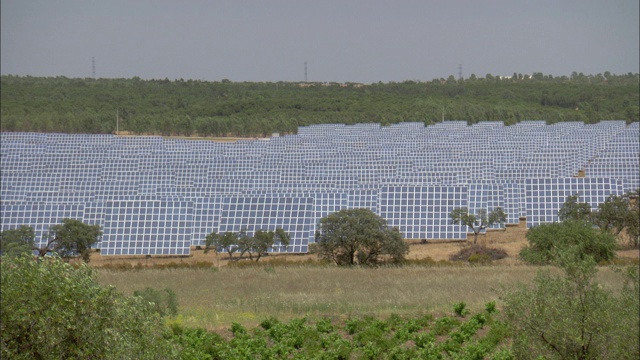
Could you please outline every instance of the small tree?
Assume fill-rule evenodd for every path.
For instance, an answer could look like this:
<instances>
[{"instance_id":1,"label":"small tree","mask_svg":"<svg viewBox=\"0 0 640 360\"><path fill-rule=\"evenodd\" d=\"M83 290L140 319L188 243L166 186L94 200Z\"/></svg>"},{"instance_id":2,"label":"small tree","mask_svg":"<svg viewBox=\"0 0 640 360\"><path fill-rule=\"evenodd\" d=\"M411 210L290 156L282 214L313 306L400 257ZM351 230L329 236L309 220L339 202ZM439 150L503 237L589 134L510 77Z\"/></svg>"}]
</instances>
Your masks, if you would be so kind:
<instances>
[{"instance_id":1,"label":"small tree","mask_svg":"<svg viewBox=\"0 0 640 360\"><path fill-rule=\"evenodd\" d=\"M222 235L215 232L213 232L206 236L205 245L205 252L208 252L211 247L215 248L218 253L224 251L228 253L230 259L234 259L232 257L233 253L237 251L238 237L236 233L226 232Z\"/></svg>"},{"instance_id":2,"label":"small tree","mask_svg":"<svg viewBox=\"0 0 640 360\"><path fill-rule=\"evenodd\" d=\"M22 225L15 229L10 229L0 232L0 254L6 256L16 256L27 253L31 253L35 246L35 233L32 227Z\"/></svg>"},{"instance_id":3,"label":"small tree","mask_svg":"<svg viewBox=\"0 0 640 360\"><path fill-rule=\"evenodd\" d=\"M283 229L278 227L277 229L276 227L276 240L280 242L280 246L284 247L285 253L290 243L290 235Z\"/></svg>"},{"instance_id":4,"label":"small tree","mask_svg":"<svg viewBox=\"0 0 640 360\"><path fill-rule=\"evenodd\" d=\"M592 221L601 229L612 232L617 236L622 232L627 225L629 210L629 203L622 197L611 195L605 200L605 202L598 205L598 209L592 215Z\"/></svg>"},{"instance_id":5,"label":"small tree","mask_svg":"<svg viewBox=\"0 0 640 360\"><path fill-rule=\"evenodd\" d=\"M251 250L257 253L256 262L259 261L260 257L265 253L272 247L275 241L275 232L271 231L256 230L253 239L252 249ZM250 257L251 260L251 254Z\"/></svg>"},{"instance_id":6,"label":"small tree","mask_svg":"<svg viewBox=\"0 0 640 360\"><path fill-rule=\"evenodd\" d=\"M628 282L618 297L595 282L596 264L592 257L584 256L581 249L574 248L559 251L555 261L564 271L564 276L554 276L547 270L540 270L533 281L533 286L521 285L509 290L504 297L504 314L507 322L512 330L513 338L512 351L517 359L637 359L639 355L639 326L638 319L640 306L637 268L628 271Z\"/></svg>"},{"instance_id":7,"label":"small tree","mask_svg":"<svg viewBox=\"0 0 640 360\"><path fill-rule=\"evenodd\" d=\"M451 212L450 217L453 223L464 225L474 232L474 240L473 244L476 245L479 233L492 225L505 223L507 219L507 215L500 206L490 211L488 215L486 209L480 209L477 215L469 213L468 208L456 208Z\"/></svg>"},{"instance_id":8,"label":"small tree","mask_svg":"<svg viewBox=\"0 0 640 360\"><path fill-rule=\"evenodd\" d=\"M169 315L170 316L176 316L178 312L178 304L177 297L174 291L168 288L161 290L157 290L147 286L144 290L138 290L134 291L133 296L140 297L145 302L158 314L162 317Z\"/></svg>"},{"instance_id":9,"label":"small tree","mask_svg":"<svg viewBox=\"0 0 640 360\"><path fill-rule=\"evenodd\" d=\"M575 220L586 221L590 219L591 215L591 206L587 203L582 203L578 202L579 197L577 194L572 196L568 196L567 199L559 210L558 213L558 218L560 221L571 220Z\"/></svg>"},{"instance_id":10,"label":"small tree","mask_svg":"<svg viewBox=\"0 0 640 360\"><path fill-rule=\"evenodd\" d=\"M39 248L34 248L42 258L48 253L56 253L66 260L72 256L80 255L85 262L89 262L90 258L90 248L97 242L102 233L99 225L91 225L85 224L77 219L62 219L62 224L55 225L50 228L48 238L44 246Z\"/></svg>"},{"instance_id":11,"label":"small tree","mask_svg":"<svg viewBox=\"0 0 640 360\"><path fill-rule=\"evenodd\" d=\"M592 214L591 218L594 224L602 229L610 232L619 238L625 231L629 237L633 246L637 247L640 240L640 236L638 230L640 223L640 214L638 204L637 196L640 189L634 192L628 193L623 196L616 196L612 195L607 198L604 203L599 204L597 210Z\"/></svg>"},{"instance_id":12,"label":"small tree","mask_svg":"<svg viewBox=\"0 0 640 360\"><path fill-rule=\"evenodd\" d=\"M403 240L397 228L389 228L385 220L368 209L347 209L329 215L321 219L316 235L317 253L319 257L332 260L338 265L376 265L382 256L390 256L392 261L396 263L401 263L408 252L408 246Z\"/></svg>"},{"instance_id":13,"label":"small tree","mask_svg":"<svg viewBox=\"0 0 640 360\"><path fill-rule=\"evenodd\" d=\"M630 200L629 201L630 210L628 216L627 231L635 247L640 247L640 189L639 189L629 195Z\"/></svg>"}]
</instances>

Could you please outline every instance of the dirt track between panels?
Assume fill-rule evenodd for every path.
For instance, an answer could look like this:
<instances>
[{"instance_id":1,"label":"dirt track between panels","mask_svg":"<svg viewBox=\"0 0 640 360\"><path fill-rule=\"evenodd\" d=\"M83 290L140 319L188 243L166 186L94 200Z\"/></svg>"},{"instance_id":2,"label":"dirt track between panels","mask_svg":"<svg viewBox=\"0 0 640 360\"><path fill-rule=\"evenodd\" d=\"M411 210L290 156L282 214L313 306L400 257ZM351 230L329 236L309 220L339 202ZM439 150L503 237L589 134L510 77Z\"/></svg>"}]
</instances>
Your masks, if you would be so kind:
<instances>
[{"instance_id":1,"label":"dirt track between panels","mask_svg":"<svg viewBox=\"0 0 640 360\"><path fill-rule=\"evenodd\" d=\"M211 263L215 266L225 266L228 262L228 254L224 253L216 254L214 250L206 254L203 250L192 248L189 256L102 256L97 252L91 255L90 265L95 267L112 266L122 264L129 264L133 266L150 266L174 263L181 263L194 264L200 262L206 262ZM517 226L508 226L503 230L490 231L479 236L478 243L486 246L500 248L506 251L508 255L505 259L497 260L497 264L519 264L518 255L521 248L527 244L526 235L527 230L525 221L521 221ZM422 243L418 240L408 240L410 250L407 259L423 259L430 258L436 261L449 260L449 256L457 252L464 246L473 241L473 235L469 235L467 241L459 241L449 242L433 240ZM268 261L272 259L284 259L288 262L298 262L318 259L315 255L305 254L271 254L264 257L259 261ZM637 248L629 250L621 250L617 252L620 257L639 259L640 253Z\"/></svg>"}]
</instances>

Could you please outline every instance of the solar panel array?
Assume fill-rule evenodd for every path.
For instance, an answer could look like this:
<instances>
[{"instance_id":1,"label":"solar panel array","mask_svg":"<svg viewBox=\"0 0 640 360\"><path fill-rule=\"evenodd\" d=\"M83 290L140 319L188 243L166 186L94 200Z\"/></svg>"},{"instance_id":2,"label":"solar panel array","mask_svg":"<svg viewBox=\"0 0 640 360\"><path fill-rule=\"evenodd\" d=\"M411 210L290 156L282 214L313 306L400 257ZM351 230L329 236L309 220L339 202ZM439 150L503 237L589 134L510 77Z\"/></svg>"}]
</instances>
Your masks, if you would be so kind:
<instances>
[{"instance_id":1,"label":"solar panel array","mask_svg":"<svg viewBox=\"0 0 640 360\"><path fill-rule=\"evenodd\" d=\"M2 133L0 155L1 230L27 225L35 226L38 241L45 241L49 227L67 217L102 226L104 235L98 245L103 255L189 254L191 246L202 245L210 232L273 230L280 226L291 235L290 247L274 246L273 252L306 252L321 218L341 209L367 208L386 219L390 225L398 227L406 239L466 239L468 228L450 223L449 214L455 207L467 207L473 212L503 207L508 216L507 224L515 224L526 215L528 226L557 220L557 212L567 196L578 194L594 208L610 194L617 195L640 187L639 123L626 125L624 121L605 121L595 124L573 122L547 125L542 121L525 121L509 127L500 122L485 122L469 126L464 121L448 121L429 126L419 123L402 123L383 127L378 124L316 125L299 128L298 134L276 137L266 140L246 140L231 142L116 136L25 133Z\"/></svg>"}]
</instances>

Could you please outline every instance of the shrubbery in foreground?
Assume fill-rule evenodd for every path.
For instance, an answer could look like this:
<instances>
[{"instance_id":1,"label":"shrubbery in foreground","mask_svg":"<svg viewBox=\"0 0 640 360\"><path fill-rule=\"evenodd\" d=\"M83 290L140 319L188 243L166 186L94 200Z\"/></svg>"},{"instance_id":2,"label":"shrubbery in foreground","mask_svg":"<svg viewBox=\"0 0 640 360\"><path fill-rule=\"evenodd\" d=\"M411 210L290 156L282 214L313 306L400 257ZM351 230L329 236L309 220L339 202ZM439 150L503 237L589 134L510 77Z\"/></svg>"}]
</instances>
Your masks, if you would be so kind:
<instances>
[{"instance_id":1,"label":"shrubbery in foreground","mask_svg":"<svg viewBox=\"0 0 640 360\"><path fill-rule=\"evenodd\" d=\"M534 280L532 286L523 285L508 292L505 297L505 316L514 336L512 350L517 359L638 359L640 355L640 311L638 268L628 268L626 285L618 296L604 289L593 278L597 271L596 264L592 257L583 255L577 246L558 253L555 261L565 272L564 276L555 276L548 271L540 271Z\"/></svg>"},{"instance_id":2,"label":"shrubbery in foreground","mask_svg":"<svg viewBox=\"0 0 640 360\"><path fill-rule=\"evenodd\" d=\"M148 304L138 297L126 297L111 287L102 287L95 281L92 270L86 264L76 268L57 258L35 259L31 255L14 258L3 258L1 262L1 305L0 326L1 340L0 357L4 359L62 359L66 358L87 359L158 359L169 358L171 353L169 344L163 336L164 325Z\"/></svg>"}]
</instances>

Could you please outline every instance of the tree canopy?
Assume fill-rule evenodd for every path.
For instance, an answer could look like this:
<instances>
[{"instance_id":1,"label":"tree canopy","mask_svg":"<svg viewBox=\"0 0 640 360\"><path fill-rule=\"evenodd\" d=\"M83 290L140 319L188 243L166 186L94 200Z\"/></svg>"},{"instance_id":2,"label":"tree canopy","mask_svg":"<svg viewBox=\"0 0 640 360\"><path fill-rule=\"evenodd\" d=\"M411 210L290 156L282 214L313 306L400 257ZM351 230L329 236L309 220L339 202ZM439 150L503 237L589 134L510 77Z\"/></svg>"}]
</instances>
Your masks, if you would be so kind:
<instances>
[{"instance_id":1,"label":"tree canopy","mask_svg":"<svg viewBox=\"0 0 640 360\"><path fill-rule=\"evenodd\" d=\"M259 83L223 81L215 82L177 79L145 80L135 77L130 79L52 78L4 75L0 77L2 121L0 127L1 131L24 131L78 133L111 133L117 130L137 134L219 136L261 136L273 133L296 133L298 126L326 123L380 123L386 125L401 122L417 121L432 124L443 119L463 119L471 123L482 121L504 121L507 125L529 119L544 119L551 123L563 121L580 121L592 123L602 120L623 119L629 122L640 120L639 74L607 74L562 76L554 77L537 73L532 76L520 76L509 78L496 77L488 74L484 77L473 76L467 79L444 78L426 82L412 81L368 84L308 83Z\"/></svg>"},{"instance_id":2,"label":"tree canopy","mask_svg":"<svg viewBox=\"0 0 640 360\"><path fill-rule=\"evenodd\" d=\"M99 225L91 225L85 224L78 219L62 219L62 223L51 227L48 238L44 246L34 249L38 251L40 256L44 256L48 253L56 253L65 259L79 254L85 262L89 262L90 258L90 250L92 246L98 242L102 232Z\"/></svg>"},{"instance_id":3,"label":"tree canopy","mask_svg":"<svg viewBox=\"0 0 640 360\"><path fill-rule=\"evenodd\" d=\"M316 236L316 251L319 257L333 261L338 265L376 265L386 256L392 263L400 263L404 261L404 257L408 252L408 245L404 242L398 228L388 228L386 220L367 209L349 209L336 212L321 219Z\"/></svg>"},{"instance_id":4,"label":"tree canopy","mask_svg":"<svg viewBox=\"0 0 640 360\"><path fill-rule=\"evenodd\" d=\"M478 234L492 225L505 223L507 219L507 215L500 206L487 213L486 209L480 209L477 214L470 213L467 208L457 208L452 211L450 215L453 224L459 224L464 225L474 232L474 240L473 245L477 244Z\"/></svg>"},{"instance_id":5,"label":"tree canopy","mask_svg":"<svg viewBox=\"0 0 640 360\"><path fill-rule=\"evenodd\" d=\"M63 219L61 223L50 227L49 232L43 244L38 245L35 241L35 233L33 228L28 226L23 225L15 229L10 229L0 232L0 252L4 255L14 256L24 253L30 253L34 251L41 257L51 253L57 254L65 259L79 255L86 262L90 262L90 250L92 246L98 242L102 232L99 225L88 225L76 219Z\"/></svg>"},{"instance_id":6,"label":"tree canopy","mask_svg":"<svg viewBox=\"0 0 640 360\"><path fill-rule=\"evenodd\" d=\"M241 259L244 254L248 254L250 260L253 260L253 254L256 254L256 262L271 248L277 243L286 249L290 241L290 235L281 228L277 227L275 231L259 229L255 231L253 236L248 236L244 230L237 233L231 232L227 232L220 234L213 232L207 235L205 243L205 252L208 252L210 248L215 248L217 252L227 252L230 259L233 259L233 253L237 252L241 253L237 259Z\"/></svg>"},{"instance_id":7,"label":"tree canopy","mask_svg":"<svg viewBox=\"0 0 640 360\"><path fill-rule=\"evenodd\" d=\"M35 233L32 227L22 225L15 229L8 229L0 232L0 254L6 256L17 256L21 254L30 253L34 250L35 244Z\"/></svg>"}]
</instances>

